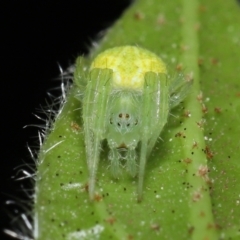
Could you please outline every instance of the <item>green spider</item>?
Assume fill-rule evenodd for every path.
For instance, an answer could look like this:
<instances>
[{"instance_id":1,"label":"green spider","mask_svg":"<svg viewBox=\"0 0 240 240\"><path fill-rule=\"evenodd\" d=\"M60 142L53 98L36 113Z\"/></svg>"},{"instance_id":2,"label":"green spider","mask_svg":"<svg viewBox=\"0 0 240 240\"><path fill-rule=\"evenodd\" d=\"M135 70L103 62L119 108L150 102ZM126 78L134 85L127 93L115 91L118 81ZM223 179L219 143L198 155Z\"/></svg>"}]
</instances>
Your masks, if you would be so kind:
<instances>
[{"instance_id":1,"label":"green spider","mask_svg":"<svg viewBox=\"0 0 240 240\"><path fill-rule=\"evenodd\" d=\"M122 46L106 50L98 55L93 61L89 69L83 69L82 58L78 59L74 76L75 82L79 88L83 90L82 104L86 153L89 176L88 187L90 199L93 200L95 195L95 183L101 149L102 140L106 139L110 149L109 154L110 167L112 175L117 178L121 172L122 162L126 161L126 169L132 177L138 175L138 185L137 189L138 201L142 200L144 174L146 162L167 120L169 114L169 110L177 105L184 99L188 92L191 82L185 79L181 73L169 84L169 80L167 76L167 71L165 63L155 54L143 48L132 46ZM138 147L139 151L135 151Z\"/></svg>"}]
</instances>

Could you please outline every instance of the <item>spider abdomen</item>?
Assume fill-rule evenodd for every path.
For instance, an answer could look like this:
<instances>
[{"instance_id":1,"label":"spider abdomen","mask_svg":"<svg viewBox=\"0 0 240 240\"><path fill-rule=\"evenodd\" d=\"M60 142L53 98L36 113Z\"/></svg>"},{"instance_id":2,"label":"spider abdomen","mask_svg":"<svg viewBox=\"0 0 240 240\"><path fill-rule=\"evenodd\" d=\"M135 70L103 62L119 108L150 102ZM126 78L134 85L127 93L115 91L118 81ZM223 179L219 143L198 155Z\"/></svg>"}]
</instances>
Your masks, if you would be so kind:
<instances>
[{"instance_id":1,"label":"spider abdomen","mask_svg":"<svg viewBox=\"0 0 240 240\"><path fill-rule=\"evenodd\" d=\"M151 52L145 49L140 48L135 46L125 46L123 47L116 47L105 51L97 56L92 63L91 69L95 68L99 68L103 69L106 68L112 69L113 73L113 81L112 83L115 88L122 88L139 89L143 89L145 73L150 71L154 72L163 73L167 72L165 63L158 56Z\"/></svg>"}]
</instances>

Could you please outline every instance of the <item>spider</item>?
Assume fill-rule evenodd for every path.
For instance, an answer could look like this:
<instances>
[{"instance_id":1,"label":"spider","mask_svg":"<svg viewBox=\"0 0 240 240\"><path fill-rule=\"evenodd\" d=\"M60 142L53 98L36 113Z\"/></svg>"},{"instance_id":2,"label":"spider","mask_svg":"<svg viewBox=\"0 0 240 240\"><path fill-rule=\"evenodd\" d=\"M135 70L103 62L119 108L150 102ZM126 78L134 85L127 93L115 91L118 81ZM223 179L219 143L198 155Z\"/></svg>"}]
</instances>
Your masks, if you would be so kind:
<instances>
[{"instance_id":1,"label":"spider","mask_svg":"<svg viewBox=\"0 0 240 240\"><path fill-rule=\"evenodd\" d=\"M120 176L123 159L126 163L125 166L130 175L134 177L138 176L137 197L140 202L142 197L145 166L148 158L163 128L167 121L170 109L176 106L184 99L188 92L191 82L186 80L182 74L179 74L172 80L168 78L166 66L162 59L153 53L145 49L134 46L121 46L106 50L98 55L92 62L89 68L83 68L82 57L77 60L74 76L74 81L83 93L81 98L82 106L85 140L86 156L89 173L88 188L90 200L93 200L95 195L95 183L101 149L101 145L104 139L106 139L110 150L108 156L110 163L110 168L112 175L116 178Z\"/></svg>"}]
</instances>

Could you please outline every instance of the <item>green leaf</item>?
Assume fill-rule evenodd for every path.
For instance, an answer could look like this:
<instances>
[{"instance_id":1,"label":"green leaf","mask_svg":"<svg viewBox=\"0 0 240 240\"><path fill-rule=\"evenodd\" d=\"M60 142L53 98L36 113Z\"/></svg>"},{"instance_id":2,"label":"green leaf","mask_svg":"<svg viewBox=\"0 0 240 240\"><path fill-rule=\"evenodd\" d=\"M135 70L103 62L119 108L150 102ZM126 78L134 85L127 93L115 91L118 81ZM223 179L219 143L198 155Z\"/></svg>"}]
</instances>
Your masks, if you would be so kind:
<instances>
[{"instance_id":1,"label":"green leaf","mask_svg":"<svg viewBox=\"0 0 240 240\"><path fill-rule=\"evenodd\" d=\"M91 56L90 60L103 50L115 46L136 44L157 53L167 63L170 73L182 68L184 72L194 79L193 87L185 102L173 110L166 126L147 163L144 185L144 197L142 203L137 203L136 198L137 180L125 174L118 180L112 179L107 158L108 146L104 145L97 177L97 186L99 193L94 202L89 201L87 186L88 171L86 162L80 102L76 98L80 90L75 84L69 91L66 102L58 115L39 153L38 168L36 179L36 195L34 209L34 218L35 224L34 237L39 240L54 239L178 239L238 239L240 235L240 194L239 190L240 180L239 148L240 142L239 134L240 130L240 69L239 65L240 51L240 9L236 1L176 0L177 1L138 0L107 33L100 46Z\"/></svg>"}]
</instances>

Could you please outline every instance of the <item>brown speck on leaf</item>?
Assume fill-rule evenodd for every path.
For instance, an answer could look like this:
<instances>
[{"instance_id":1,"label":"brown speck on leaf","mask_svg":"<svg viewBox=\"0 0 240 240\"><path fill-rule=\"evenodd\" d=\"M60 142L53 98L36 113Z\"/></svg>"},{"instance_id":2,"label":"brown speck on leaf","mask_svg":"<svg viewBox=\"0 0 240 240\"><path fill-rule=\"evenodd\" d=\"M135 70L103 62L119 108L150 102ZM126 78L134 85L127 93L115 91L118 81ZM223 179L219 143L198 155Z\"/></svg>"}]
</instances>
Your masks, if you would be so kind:
<instances>
[{"instance_id":1,"label":"brown speck on leaf","mask_svg":"<svg viewBox=\"0 0 240 240\"><path fill-rule=\"evenodd\" d=\"M184 52L188 50L189 50L189 46L187 45L181 45L181 50Z\"/></svg>"},{"instance_id":2,"label":"brown speck on leaf","mask_svg":"<svg viewBox=\"0 0 240 240\"><path fill-rule=\"evenodd\" d=\"M201 5L199 6L199 10L201 13L206 12L207 8L205 7L207 6Z\"/></svg>"},{"instance_id":3,"label":"brown speck on leaf","mask_svg":"<svg viewBox=\"0 0 240 240\"><path fill-rule=\"evenodd\" d=\"M192 232L193 234L194 228L192 225L190 228L189 226L188 232L191 236Z\"/></svg>"},{"instance_id":4,"label":"brown speck on leaf","mask_svg":"<svg viewBox=\"0 0 240 240\"><path fill-rule=\"evenodd\" d=\"M198 191L194 192L192 198L192 199L194 202L198 202L202 197L202 195L199 189Z\"/></svg>"},{"instance_id":5,"label":"brown speck on leaf","mask_svg":"<svg viewBox=\"0 0 240 240\"><path fill-rule=\"evenodd\" d=\"M198 58L198 66L202 66L203 64L203 58Z\"/></svg>"},{"instance_id":6,"label":"brown speck on leaf","mask_svg":"<svg viewBox=\"0 0 240 240\"><path fill-rule=\"evenodd\" d=\"M200 165L197 172L197 176L198 176L202 177L205 182L210 185L212 182L208 175L209 171L210 171L208 167L206 166Z\"/></svg>"},{"instance_id":7,"label":"brown speck on leaf","mask_svg":"<svg viewBox=\"0 0 240 240\"><path fill-rule=\"evenodd\" d=\"M205 180L206 183L210 186L211 186L213 182L208 176Z\"/></svg>"},{"instance_id":8,"label":"brown speck on leaf","mask_svg":"<svg viewBox=\"0 0 240 240\"><path fill-rule=\"evenodd\" d=\"M201 129L203 129L204 123L205 125L205 121L206 120L202 119L201 120L197 122L198 127Z\"/></svg>"},{"instance_id":9,"label":"brown speck on leaf","mask_svg":"<svg viewBox=\"0 0 240 240\"><path fill-rule=\"evenodd\" d=\"M162 14L160 14L157 19L157 24L162 25L164 25L166 21L165 16Z\"/></svg>"},{"instance_id":10,"label":"brown speck on leaf","mask_svg":"<svg viewBox=\"0 0 240 240\"><path fill-rule=\"evenodd\" d=\"M200 92L197 97L197 100L201 103L202 103L203 97L203 96L202 92Z\"/></svg>"},{"instance_id":11,"label":"brown speck on leaf","mask_svg":"<svg viewBox=\"0 0 240 240\"><path fill-rule=\"evenodd\" d=\"M201 211L200 214L201 217L205 217L205 215L206 215L204 211Z\"/></svg>"},{"instance_id":12,"label":"brown speck on leaf","mask_svg":"<svg viewBox=\"0 0 240 240\"><path fill-rule=\"evenodd\" d=\"M183 65L181 63L176 66L176 70L180 72L181 70L182 72Z\"/></svg>"},{"instance_id":13,"label":"brown speck on leaf","mask_svg":"<svg viewBox=\"0 0 240 240\"><path fill-rule=\"evenodd\" d=\"M106 222L110 224L111 225L113 225L116 221L117 220L113 217L110 217L106 219Z\"/></svg>"},{"instance_id":14,"label":"brown speck on leaf","mask_svg":"<svg viewBox=\"0 0 240 240\"><path fill-rule=\"evenodd\" d=\"M221 172L220 172L222 175L226 175L226 171L225 170L221 170Z\"/></svg>"},{"instance_id":15,"label":"brown speck on leaf","mask_svg":"<svg viewBox=\"0 0 240 240\"><path fill-rule=\"evenodd\" d=\"M140 20L144 19L145 15L144 17L144 14L138 11L134 13L134 18L138 20Z\"/></svg>"},{"instance_id":16,"label":"brown speck on leaf","mask_svg":"<svg viewBox=\"0 0 240 240\"><path fill-rule=\"evenodd\" d=\"M209 223L207 226L208 229L214 229L219 230L223 228L219 225L214 223Z\"/></svg>"},{"instance_id":17,"label":"brown speck on leaf","mask_svg":"<svg viewBox=\"0 0 240 240\"><path fill-rule=\"evenodd\" d=\"M219 107L215 107L214 109L215 113L221 113L222 111L223 110Z\"/></svg>"},{"instance_id":18,"label":"brown speck on leaf","mask_svg":"<svg viewBox=\"0 0 240 240\"><path fill-rule=\"evenodd\" d=\"M202 110L203 114L206 114L208 111L207 106L206 108L205 104L202 103Z\"/></svg>"},{"instance_id":19,"label":"brown speck on leaf","mask_svg":"<svg viewBox=\"0 0 240 240\"><path fill-rule=\"evenodd\" d=\"M134 239L133 235L128 235L128 240L133 240Z\"/></svg>"},{"instance_id":20,"label":"brown speck on leaf","mask_svg":"<svg viewBox=\"0 0 240 240\"><path fill-rule=\"evenodd\" d=\"M197 171L198 176L204 177L207 176L207 175L209 171L208 166L206 166L200 165L198 169L198 173Z\"/></svg>"},{"instance_id":21,"label":"brown speck on leaf","mask_svg":"<svg viewBox=\"0 0 240 240\"><path fill-rule=\"evenodd\" d=\"M89 191L89 186L87 182L85 185L84 183L84 187L83 185L82 189L87 192Z\"/></svg>"},{"instance_id":22,"label":"brown speck on leaf","mask_svg":"<svg viewBox=\"0 0 240 240\"><path fill-rule=\"evenodd\" d=\"M239 92L235 95L238 97L240 97L240 92Z\"/></svg>"},{"instance_id":23,"label":"brown speck on leaf","mask_svg":"<svg viewBox=\"0 0 240 240\"><path fill-rule=\"evenodd\" d=\"M186 110L183 115L183 116L187 118L191 117L191 112L188 110Z\"/></svg>"},{"instance_id":24,"label":"brown speck on leaf","mask_svg":"<svg viewBox=\"0 0 240 240\"><path fill-rule=\"evenodd\" d=\"M187 74L186 73L185 78L186 82L192 82L193 80L193 72L191 72Z\"/></svg>"},{"instance_id":25,"label":"brown speck on leaf","mask_svg":"<svg viewBox=\"0 0 240 240\"><path fill-rule=\"evenodd\" d=\"M94 196L94 201L99 202L102 200L102 196L100 194L96 193Z\"/></svg>"},{"instance_id":26,"label":"brown speck on leaf","mask_svg":"<svg viewBox=\"0 0 240 240\"><path fill-rule=\"evenodd\" d=\"M156 223L152 223L154 224L151 224L150 228L155 231L159 231L160 229L160 225Z\"/></svg>"},{"instance_id":27,"label":"brown speck on leaf","mask_svg":"<svg viewBox=\"0 0 240 240\"><path fill-rule=\"evenodd\" d=\"M71 126L72 130L77 131L78 131L82 128L75 122L71 122Z\"/></svg>"},{"instance_id":28,"label":"brown speck on leaf","mask_svg":"<svg viewBox=\"0 0 240 240\"><path fill-rule=\"evenodd\" d=\"M182 132L177 132L175 135L175 137L181 137L185 138L186 137L184 133Z\"/></svg>"},{"instance_id":29,"label":"brown speck on leaf","mask_svg":"<svg viewBox=\"0 0 240 240\"><path fill-rule=\"evenodd\" d=\"M211 150L208 146L206 146L204 151L206 155L207 159L209 159L209 160L213 158L214 156L213 152Z\"/></svg>"},{"instance_id":30,"label":"brown speck on leaf","mask_svg":"<svg viewBox=\"0 0 240 240\"><path fill-rule=\"evenodd\" d=\"M184 163L189 164L193 161L191 160L193 159L187 158L183 160Z\"/></svg>"},{"instance_id":31,"label":"brown speck on leaf","mask_svg":"<svg viewBox=\"0 0 240 240\"><path fill-rule=\"evenodd\" d=\"M220 61L216 58L211 58L211 64L213 65L217 65L219 62Z\"/></svg>"},{"instance_id":32,"label":"brown speck on leaf","mask_svg":"<svg viewBox=\"0 0 240 240\"><path fill-rule=\"evenodd\" d=\"M192 147L192 149L197 148L198 148L198 143L195 141L194 140Z\"/></svg>"}]
</instances>

